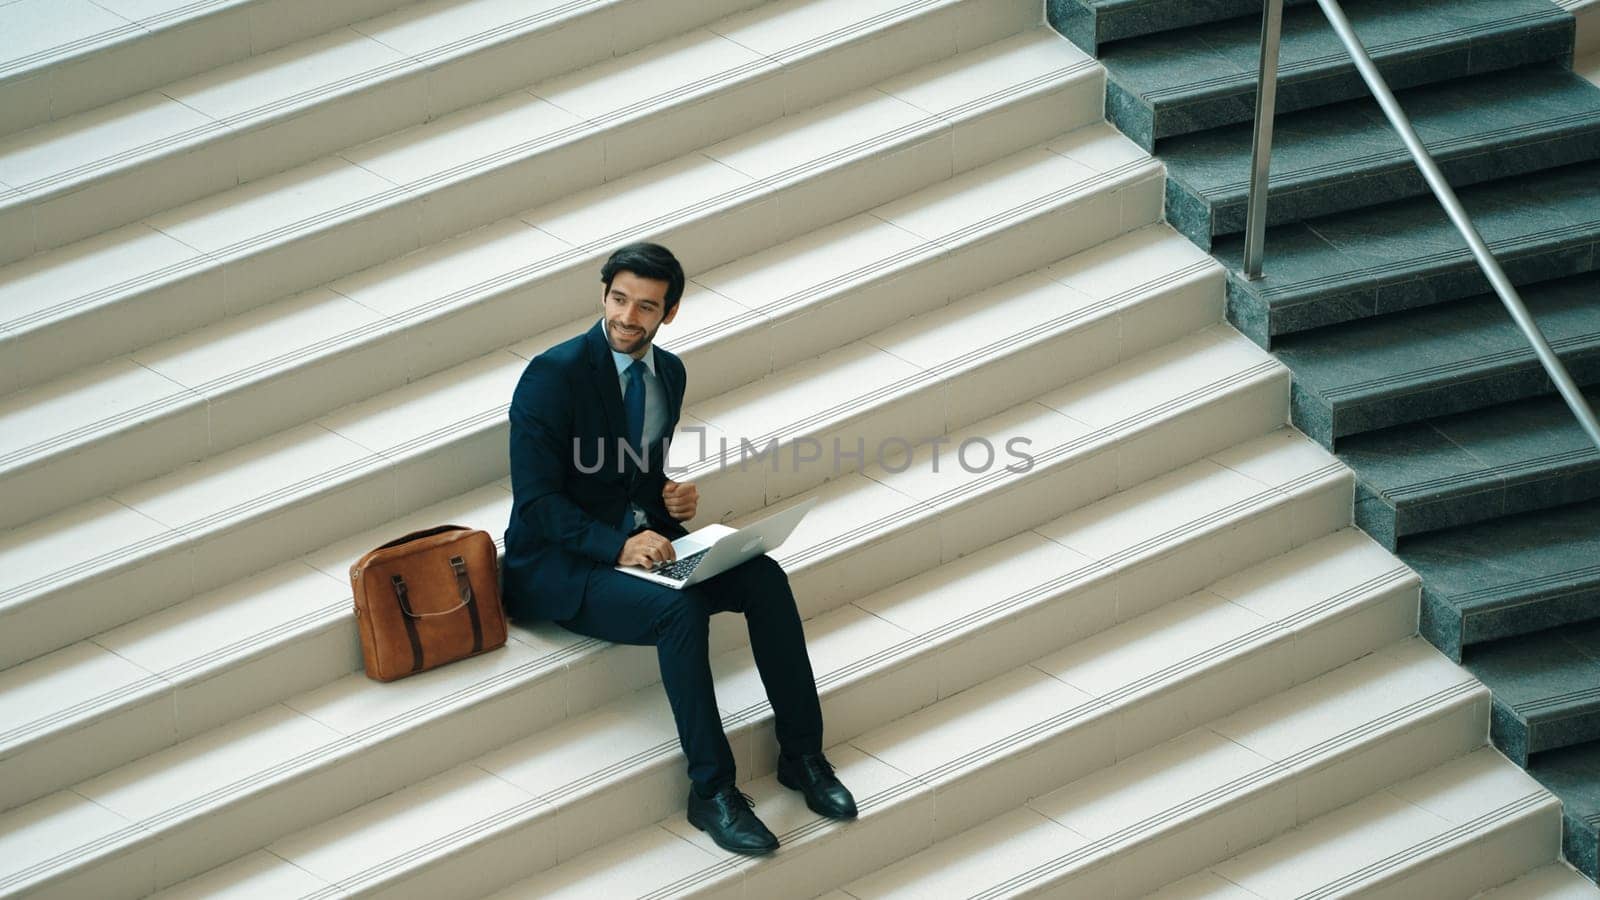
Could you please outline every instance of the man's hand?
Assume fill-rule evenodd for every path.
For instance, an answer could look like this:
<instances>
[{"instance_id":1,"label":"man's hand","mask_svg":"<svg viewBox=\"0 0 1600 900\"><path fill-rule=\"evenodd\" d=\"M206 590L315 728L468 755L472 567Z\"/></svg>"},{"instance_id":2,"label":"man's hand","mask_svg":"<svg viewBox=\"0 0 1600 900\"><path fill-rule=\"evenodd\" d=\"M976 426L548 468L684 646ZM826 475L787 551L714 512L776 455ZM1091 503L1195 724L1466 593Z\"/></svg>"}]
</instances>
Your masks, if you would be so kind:
<instances>
[{"instance_id":1,"label":"man's hand","mask_svg":"<svg viewBox=\"0 0 1600 900\"><path fill-rule=\"evenodd\" d=\"M675 561L676 557L671 541L655 531L644 530L628 538L618 557L617 564L627 566L636 566L647 569L653 568L658 563Z\"/></svg>"},{"instance_id":2,"label":"man's hand","mask_svg":"<svg viewBox=\"0 0 1600 900\"><path fill-rule=\"evenodd\" d=\"M667 478L663 487L662 495L667 510L674 519L681 521L693 518L697 510L698 492L694 483L678 483Z\"/></svg>"}]
</instances>

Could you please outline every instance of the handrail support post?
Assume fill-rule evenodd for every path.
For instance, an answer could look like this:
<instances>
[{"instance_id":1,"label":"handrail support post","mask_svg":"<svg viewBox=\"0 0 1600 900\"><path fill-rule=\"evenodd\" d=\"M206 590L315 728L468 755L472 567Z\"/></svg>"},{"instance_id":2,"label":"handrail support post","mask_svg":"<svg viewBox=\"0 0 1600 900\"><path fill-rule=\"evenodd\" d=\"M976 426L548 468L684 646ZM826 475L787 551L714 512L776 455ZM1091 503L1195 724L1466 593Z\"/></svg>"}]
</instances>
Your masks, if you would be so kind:
<instances>
[{"instance_id":1,"label":"handrail support post","mask_svg":"<svg viewBox=\"0 0 1600 900\"><path fill-rule=\"evenodd\" d=\"M1244 257L1244 274L1248 280L1257 280L1262 277L1268 182L1269 178L1283 10L1283 0L1264 0L1262 31L1251 162L1251 180L1248 197Z\"/></svg>"}]
</instances>

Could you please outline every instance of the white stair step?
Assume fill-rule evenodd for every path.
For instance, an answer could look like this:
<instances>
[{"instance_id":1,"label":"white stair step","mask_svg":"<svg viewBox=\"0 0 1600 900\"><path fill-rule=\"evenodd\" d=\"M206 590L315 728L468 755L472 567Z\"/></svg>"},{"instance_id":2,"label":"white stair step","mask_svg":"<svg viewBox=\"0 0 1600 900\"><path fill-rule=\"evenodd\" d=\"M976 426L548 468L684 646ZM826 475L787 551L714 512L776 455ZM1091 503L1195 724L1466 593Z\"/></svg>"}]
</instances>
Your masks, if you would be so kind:
<instances>
[{"instance_id":1,"label":"white stair step","mask_svg":"<svg viewBox=\"0 0 1600 900\"><path fill-rule=\"evenodd\" d=\"M1541 866L1511 882L1476 895L1483 900L1595 900L1600 897L1600 887L1562 861L1558 861Z\"/></svg>"},{"instance_id":2,"label":"white stair step","mask_svg":"<svg viewBox=\"0 0 1600 900\"><path fill-rule=\"evenodd\" d=\"M16 0L0 8L0 32L8 37L0 63L0 136L62 118L213 68L228 64L331 29L390 11L416 0L350 0L333 4L308 0Z\"/></svg>"},{"instance_id":3,"label":"white stair step","mask_svg":"<svg viewBox=\"0 0 1600 900\"><path fill-rule=\"evenodd\" d=\"M15 189L0 205L0 219L12 227L1 241L18 250L0 258L8 262L65 245L290 167L346 145L423 121L428 116L421 62L345 26L305 41L23 132L0 142L0 178ZM403 86L363 92L365 77L389 75L405 82ZM317 114L317 101L330 99L343 94L342 119ZM330 120L347 124L330 128Z\"/></svg>"},{"instance_id":4,"label":"white stair step","mask_svg":"<svg viewBox=\"0 0 1600 900\"><path fill-rule=\"evenodd\" d=\"M0 141L0 180L15 190L0 207L0 220L32 228L34 252L50 249L396 131L426 122L510 91L555 112L524 89L530 85L673 37L751 6L750 0L729 0L685 6L656 0L632 3L480 0L415 6L360 21L109 104ZM678 64L715 63L718 53L705 40L693 42L701 53L679 53ZM715 35L701 33L724 49L749 62L759 56ZM639 71L640 77L682 78L685 73ZM560 125L583 121L568 111Z\"/></svg>"},{"instance_id":5,"label":"white stair step","mask_svg":"<svg viewBox=\"0 0 1600 900\"><path fill-rule=\"evenodd\" d=\"M212 195L0 269L0 297L11 311L3 324L14 386L25 386L389 259L432 242L726 138L781 115L784 65L704 29L556 79L499 101ZM949 38L895 47L898 72L954 52L953 28L970 20L985 25L978 32L996 39L1026 26L1016 15L971 15L1001 6L1038 11L1020 0L916 0L899 8L899 23L926 18ZM910 119L924 121L920 129L882 134L855 154L853 167L840 160L827 168L859 169L870 164L862 159L942 134L902 174L913 181L932 166L951 172L950 121L902 103ZM773 184L691 154L721 176L708 190L724 213L772 192ZM867 20L829 34L826 41L794 49L802 56L843 54L891 23ZM717 71L685 84L667 80L657 56L673 53L704 62ZM538 93L584 108L641 91L666 91L593 118L564 110ZM1061 56L1091 73L1092 62L1057 37ZM633 152L620 171L605 167L620 155L619 140ZM671 231L675 219L670 215L638 227ZM739 249L713 258L719 263L755 248L747 236ZM680 63L671 67L681 79L705 67ZM785 226L768 216L754 238ZM889 194L833 216L839 218L893 196ZM610 82L619 77L635 88L626 95ZM841 87L839 93L873 83L869 78ZM706 264L691 251L685 264ZM1076 113L1099 117L1099 106ZM885 183L909 190L905 179ZM600 233L615 232L614 219Z\"/></svg>"},{"instance_id":6,"label":"white stair step","mask_svg":"<svg viewBox=\"0 0 1600 900\"><path fill-rule=\"evenodd\" d=\"M817 515L844 529L843 538L812 549L811 564L795 576L810 579L828 596L837 596L840 577L828 560L836 553L873 554L946 509L969 518L973 533L941 537L944 558L953 558L1007 527L1012 532L1029 527L1019 514L1048 517L1071 497L1092 499L1188 461L1209 447L1263 432L1282 418L1282 371L1245 340L1217 340L1214 327L1039 400L1071 407L1100 392L1122 393L1125 412L1142 404L1149 410L1121 425L1108 419L1077 422L1032 401L999 421L1009 429L1028 427L1035 437L1061 436L1071 454L1106 472L1104 482L1009 510L1009 521L995 523L994 492L1012 492L1033 477L1065 478L1076 469L1071 458L1042 467L1042 473L1006 473L998 483L988 472L926 475L865 470L890 487L856 475L836 493L837 510L818 509ZM165 693L227 674L232 667L254 663L255 676L303 656L302 631L342 613L321 594L322 582L293 567L275 571L101 636L96 643L110 650L125 646L130 634L160 645L167 629L180 629L221 601L223 621L233 629L232 652L208 653L199 667L176 666L141 681L139 687L97 692L80 681L79 668L103 657L99 649L76 646L38 659L18 671L53 673L80 702L40 708L43 697L21 701L7 730L10 758L0 766L33 767L39 759L51 759L50 778L37 769L3 798L8 804L37 795L99 770L92 766L139 746L151 749L179 739L183 733L129 710ZM310 567L339 578L350 561L388 536L418 527L421 515L336 544L307 558ZM763 507L759 477L750 497L735 459L724 470L699 476L707 494L729 508L716 521ZM301 596L292 604L279 597L270 601L283 615L262 621L259 607L249 611L253 629L230 617L234 603L251 608L282 589ZM181 698L173 714L186 721L197 716L187 708L199 704L201 722L216 722L219 711L204 704L215 692L198 691ZM489 518L505 500L488 489L474 518ZM1193 430L1196 417L1209 420L1208 433L1173 443L1175 429ZM993 434L992 446L1005 438L981 424L953 434L956 439ZM114 731L131 730L125 740L106 743L107 732L88 726L94 722ZM33 618L50 623L51 606L33 609ZM295 684L296 673L285 673L284 684ZM932 469L928 453L916 465Z\"/></svg>"},{"instance_id":7,"label":"white stair step","mask_svg":"<svg viewBox=\"0 0 1600 900\"><path fill-rule=\"evenodd\" d=\"M904 450L904 444L950 433L1048 390L1087 378L1148 351L1144 341L1172 342L1165 353L1203 366L1205 338L1179 341L1184 334L1212 322L1213 305L1197 265L1181 268L1178 280L1150 279L1111 298L1094 299L1048 277L1050 269L1036 271L936 309L904 318L895 325L689 406L685 414L705 429L703 453L699 436L680 435L680 448L668 455L684 470L683 479L714 485L722 498L762 497L767 504L792 496L857 468L852 464L833 465L832 446L866 450L866 462ZM1186 302L1183 313L1144 330L1132 345L1122 343L1127 318L1145 319L1157 303L1170 309ZM736 458L745 440L756 448L778 447L777 466L726 466L722 447ZM712 516L746 509L735 499L710 508ZM1227 341L1210 346L1215 353L1234 352ZM1107 380L1085 390L1113 390ZM1171 292L1175 284L1194 289ZM1215 326L1207 336L1223 335Z\"/></svg>"},{"instance_id":8,"label":"white stair step","mask_svg":"<svg viewBox=\"0 0 1600 900\"><path fill-rule=\"evenodd\" d=\"M488 754L426 786L419 785L272 845L271 852L330 881L365 891L392 887L404 895L427 896L459 881L464 865L531 872L565 859L680 805L681 760L659 689L651 688L554 729ZM969 718L983 705L966 689L998 675L1006 684L982 690L1012 719L1033 721L1064 704L1031 705L1006 688L1021 677L1038 700L1095 697L1036 670L1006 674L1028 647L995 653L1022 628L1041 629L1031 645L1057 647L1114 622L1120 581L1109 561L1089 561L1031 533L988 548L868 599L866 605L846 605L807 622L808 640L833 740L847 739L951 694ZM1316 674L1311 668L1293 672L1291 646L1333 640L1348 657L1395 640L1413 629L1416 582L1405 569L1357 532L1347 528L1250 572L1260 615L1236 606L1230 626L1214 628L1221 596L1204 593L1180 600L1156 620L1138 619L1100 636L1120 640L1125 682L1052 727L1104 728L1109 739L1112 718L1156 703L1181 701L1181 686L1216 680L1248 658L1277 671L1273 684ZM721 706L746 780L771 772L775 745L748 651L739 647L714 658ZM905 791L906 774L852 748L831 754L860 796ZM961 597L966 609L945 609L945 622L928 621L921 633L882 618L881 610L916 598L926 614ZM390 822L399 809L451 808L397 847ZM485 790L489 773L520 790L520 801L465 803L462 794ZM1227 664L1190 651L1187 666L1175 658L1198 645L1232 654ZM1216 554L1218 541L1247 544L1241 531L1218 530L1207 549ZM813 816L797 804L788 816L817 832ZM205 876L213 885L239 876L238 866ZM1292 568L1306 562L1326 579L1319 585ZM1220 703L1231 710L1246 703L1244 692ZM775 787L759 780L748 786L760 796ZM962 732L966 741L985 731L976 725ZM1248 597L1237 576L1229 593ZM462 799L434 803L441 793Z\"/></svg>"},{"instance_id":9,"label":"white stair step","mask_svg":"<svg viewBox=\"0 0 1600 900\"><path fill-rule=\"evenodd\" d=\"M546 231L562 232L563 211L646 205L683 208L692 221L681 238L711 242L749 218L697 213L705 195L728 185L731 169L699 155L651 176L625 180L488 229L142 351L116 362L7 398L0 414L18 425L2 459L8 474L33 472L19 484L8 482L4 516L12 524L69 493L111 488L142 471L150 475L177 459L197 458L391 384L423 376L515 337L568 321L593 304L582 300L610 244L574 258L571 246ZM963 260L1015 265L1014 274L1117 233L1102 214L1064 232L1050 221L1064 219L1062 206L1091 202L1118 205L1123 195L1098 196L1098 188L1136 182L1139 215L1159 216L1159 169L1104 125L1075 133L986 174L1020 184L1029 173L1043 180L1026 183L1028 203L991 205L984 198L1002 198L1005 184L990 186L976 173L948 189L952 231L916 241L889 223L864 215L916 259L888 259L888 272L853 272L852 288L875 274L881 281L920 261L930 269L947 270L957 244L984 255ZM848 100L842 107L788 120L730 145L730 152L775 148L859 106ZM836 203L805 201L806 191L827 187L800 179L794 200L813 213ZM790 296L810 306L836 299L845 286L822 282L823 296ZM990 58L975 62L997 88L1010 76ZM824 157L831 146L812 133L805 149ZM746 327L761 324L761 313L734 306ZM1070 118L1045 116L1037 128L1070 127ZM105 443L115 440L132 449L109 458ZM1035 252L1030 265L1014 244L1025 239ZM833 144L854 140L849 131L834 130ZM997 222L974 218L977 210L997 216ZM923 304L952 295L938 290ZM856 194L885 194L881 185ZM995 259L997 250L1011 252L1011 259ZM307 378L320 389L303 390ZM1020 230L1002 241L996 234Z\"/></svg>"},{"instance_id":10,"label":"white stair step","mask_svg":"<svg viewBox=\"0 0 1600 900\"><path fill-rule=\"evenodd\" d=\"M11 436L0 448L0 526L12 525L234 446L503 346L517 337L569 322L594 306L585 287L611 245L577 257L550 222L566 210L645 202L693 205L725 185L729 171L701 155L699 164L672 169L661 183L645 178L607 187L431 249L249 312L0 400L2 432ZM793 339L794 353L837 347L835 329L797 315L905 274L917 265L940 270L954 267L954 257L989 281L963 280L975 290L1125 231L1113 206L1128 205L1128 224L1159 218L1159 169L1107 126L1083 129L899 202L935 206L942 229L923 237L900 226L910 207L890 205L856 217L856 224L806 235L732 264L737 267L797 253L790 245L820 244L819 253L850 242L876 257L875 266L829 267L847 278L805 282L824 291L753 303L735 286L719 328L748 331L775 317L808 326L809 340ZM824 158L832 146L854 140L844 126L856 112L895 102L876 93L782 123L730 145L729 153L782 152L801 134L804 153ZM1036 65L1048 62L1058 40L1034 33L963 62L968 76L1015 77L997 64L1030 57ZM963 284L953 281L943 292L914 293L909 282L897 288L914 310L959 294ZM904 309L882 301L879 291L871 317L858 315L853 332L860 336ZM1034 128L1074 124L1059 116L1043 118ZM812 132L825 124L832 136Z\"/></svg>"},{"instance_id":11,"label":"white stair step","mask_svg":"<svg viewBox=\"0 0 1600 900\"><path fill-rule=\"evenodd\" d=\"M1486 747L1311 820L1267 843L1217 864L1154 895L1163 899L1229 896L1321 898L1351 894L1379 898L1467 898L1497 883L1509 872L1522 872L1552 862L1560 845L1560 801L1492 747ZM1535 884L1533 896L1547 896L1545 885Z\"/></svg>"},{"instance_id":12,"label":"white stair step","mask_svg":"<svg viewBox=\"0 0 1600 900\"><path fill-rule=\"evenodd\" d=\"M0 552L17 560L0 592L0 617L31 609L30 626L0 629L0 658L24 659L281 561L323 541L333 539L504 476L504 406L527 357L591 324L588 318L515 353L498 352L307 424L37 521L5 537ZM1173 301L1199 304L1188 314L1162 319L1168 327L1184 327L1216 317L1217 304L1203 295L1215 269L1187 257L1145 288L1106 298L1120 315L1147 300L1166 308ZM759 375L767 369L759 353L742 358L741 378ZM230 554L192 554L195 546L229 540ZM732 497L739 510L754 509L766 501L761 495ZM965 198L981 209L994 199L975 187ZM1042 255L1049 242L1034 234L1028 256ZM45 609L61 599L80 612L63 614ZM1063 270L1059 278L1091 277L1103 262L1084 261L1090 270L1079 277ZM895 298L859 291L855 303ZM1135 182L1159 199L1159 182ZM765 316L745 319L751 329L769 325ZM119 597L114 606L95 601L109 592ZM710 291L684 299L687 310ZM120 541L101 536L103 529L124 534ZM697 423L691 406L681 427ZM710 337L731 342L738 331ZM738 310L723 302L722 319Z\"/></svg>"},{"instance_id":13,"label":"white stair step","mask_svg":"<svg viewBox=\"0 0 1600 900\"><path fill-rule=\"evenodd\" d=\"M845 342L899 326L900 322L1041 267L1045 276L1101 303L1127 304L1134 297L1165 290L1170 296L1160 311L1138 303L1154 319L1181 318L1187 331L1213 320L1205 299L1219 270L1205 255L1192 253L1166 225L1151 225L1160 180L1128 159L1097 168L1104 152L1129 149L1120 136L1094 125L1051 142L1043 149L1066 157L1066 167L1041 152L1024 152L798 238L693 276L690 282L734 303L730 314L719 314L713 298L683 309L670 334L660 334L677 353L705 358L689 388L691 399L714 395L761 374L804 362ZM1124 327L1124 346L1155 346L1163 337L1138 345L1143 334L1167 334L1159 328L1145 330L1142 322ZM1113 215L1133 230L1107 241L1096 238ZM720 336L740 332L744 344L761 348L753 360ZM1091 180L1076 180L1078 159L1096 160ZM1072 178L1041 193L1039 179ZM527 342L516 349L531 351L538 344Z\"/></svg>"},{"instance_id":14,"label":"white stair step","mask_svg":"<svg viewBox=\"0 0 1600 900\"><path fill-rule=\"evenodd\" d=\"M1120 760L1112 750L1115 707L1098 710L1089 696L1026 666L837 745L842 780L853 786L862 816L848 825L820 819L768 775L746 787L783 844L771 860L753 860L724 853L685 822L677 809L656 824L705 850L709 858L698 871L671 877L675 873L639 872L634 897L724 892L767 897L809 897L842 884L850 896L966 896L979 893L1012 866L1036 865L1070 850L1094 847L1104 864L1157 867L1133 846L1158 827L1194 840L1193 832L1215 825L1219 809L1264 803L1292 807L1296 781L1312 780L1300 772L1271 787L1236 776L1270 767L1268 758L1201 729ZM1333 743L1316 757L1331 766L1362 752L1403 753L1394 738L1409 731L1429 735L1442 744L1434 755L1466 752L1474 744L1459 722L1487 711L1470 697L1434 697L1426 708L1407 710L1405 701L1444 686L1443 673L1404 671L1420 649L1408 640L1299 687L1312 705L1351 731L1388 713L1399 720L1378 741ZM1076 784L1120 784L1134 770L1163 782L1160 790L1135 791L1101 816L1146 826L1110 840L1076 832L1037 808L1038 799L1017 807L1040 788L1084 776ZM595 862L613 848L604 848L512 886L495 897L532 897L582 876L606 874ZM1365 709L1339 709L1323 700L1328 683L1359 678L1372 701ZM1214 782L1232 788L1201 811L1176 801ZM1052 718L1077 720L1070 730L1049 735L1041 731L1055 709L1068 709ZM1079 896L1132 896L1103 890L1103 880ZM1385 653L1403 658L1384 666L1369 663ZM985 805L1011 810L993 820ZM1163 814L1170 820L1153 826L1147 821ZM983 822L968 831L956 823Z\"/></svg>"},{"instance_id":15,"label":"white stair step","mask_svg":"<svg viewBox=\"0 0 1600 900\"><path fill-rule=\"evenodd\" d=\"M844 886L857 899L922 896L955 880L962 896L1010 896L1027 892L1113 897L1137 897L1334 808L1482 746L1487 727L1488 693L1477 681L1414 636L1270 698L1039 796L1040 780L1018 788L1026 804ZM992 853L1002 843L1015 853Z\"/></svg>"},{"instance_id":16,"label":"white stair step","mask_svg":"<svg viewBox=\"0 0 1600 900\"><path fill-rule=\"evenodd\" d=\"M114 838L43 859L25 859L1 885L46 881L66 885L94 883L111 859L170 859L175 847L200 855L212 866L274 838L438 770L467 754L494 746L561 718L572 701L555 683L533 677L567 649L519 645L407 681L408 690L394 691L354 675L290 704L334 725L321 747L287 759L270 752L271 731L296 718L282 704L76 786L81 794L93 784L147 794L142 786L162 772L181 771L190 759L206 765L224 755L222 746L256 743L257 775L233 775L231 786L215 786L217 774L161 778L216 790L194 798L165 792L161 811L129 806L129 814L148 814ZM794 574L795 590L811 606L840 602L839 595L875 587L861 582L897 581L1001 538L1111 489L1120 454L1099 452L1098 474L1079 467L1041 466L981 494L951 492L940 504L922 504L860 474L837 480L820 493L823 500L791 538L795 549L779 557ZM1261 543L1264 553L1283 548L1296 532L1309 538L1349 522L1351 482L1334 460L1285 428L1257 446L1218 455L1223 461L1237 455L1240 473L1214 462L1203 466L1240 505L1301 498L1294 513L1283 512ZM954 507L970 514L985 505L992 508L987 533L930 540L925 532L955 518L938 512ZM1019 510L1011 495L1032 486L1034 494L1054 495L1053 512ZM1072 491L1040 491L1040 476L1051 472L1093 481ZM11 822L24 821L62 796L52 795L8 813ZM232 843L218 843L210 832L225 818ZM1218 422L1224 447L1245 437ZM1253 471L1277 480L1268 485L1244 473ZM903 512L921 507L923 526ZM901 514L883 515L898 504Z\"/></svg>"}]
</instances>

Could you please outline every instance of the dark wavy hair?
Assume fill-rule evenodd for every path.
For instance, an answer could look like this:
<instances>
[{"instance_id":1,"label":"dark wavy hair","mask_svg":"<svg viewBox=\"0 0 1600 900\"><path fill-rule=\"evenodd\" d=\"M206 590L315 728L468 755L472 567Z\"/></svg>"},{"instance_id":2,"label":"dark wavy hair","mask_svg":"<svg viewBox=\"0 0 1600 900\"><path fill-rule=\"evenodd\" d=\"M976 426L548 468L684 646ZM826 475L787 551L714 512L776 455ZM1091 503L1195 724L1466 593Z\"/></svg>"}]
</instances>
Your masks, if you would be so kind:
<instances>
[{"instance_id":1,"label":"dark wavy hair","mask_svg":"<svg viewBox=\"0 0 1600 900\"><path fill-rule=\"evenodd\" d=\"M664 299L665 305L664 314L669 313L676 305L684 290L685 278L682 266L670 250L659 244L648 242L637 242L622 246L613 252L602 267L601 278L608 295L614 277L618 272L629 271L641 278L665 281L668 286Z\"/></svg>"}]
</instances>

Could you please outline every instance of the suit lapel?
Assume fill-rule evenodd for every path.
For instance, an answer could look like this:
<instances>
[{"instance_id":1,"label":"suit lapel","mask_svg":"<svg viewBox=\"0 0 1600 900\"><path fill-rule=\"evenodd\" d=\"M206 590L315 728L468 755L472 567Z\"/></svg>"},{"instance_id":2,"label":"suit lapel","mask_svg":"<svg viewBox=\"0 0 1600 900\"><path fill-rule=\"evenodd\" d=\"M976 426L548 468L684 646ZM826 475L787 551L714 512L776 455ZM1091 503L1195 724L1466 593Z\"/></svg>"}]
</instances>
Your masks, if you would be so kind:
<instances>
[{"instance_id":1,"label":"suit lapel","mask_svg":"<svg viewBox=\"0 0 1600 900\"><path fill-rule=\"evenodd\" d=\"M657 372L665 387L668 404L668 413L666 421L667 431L662 436L670 439L672 427L679 421L684 390L684 386L680 378L678 369L667 360L665 353L658 351L656 355Z\"/></svg>"}]
</instances>

